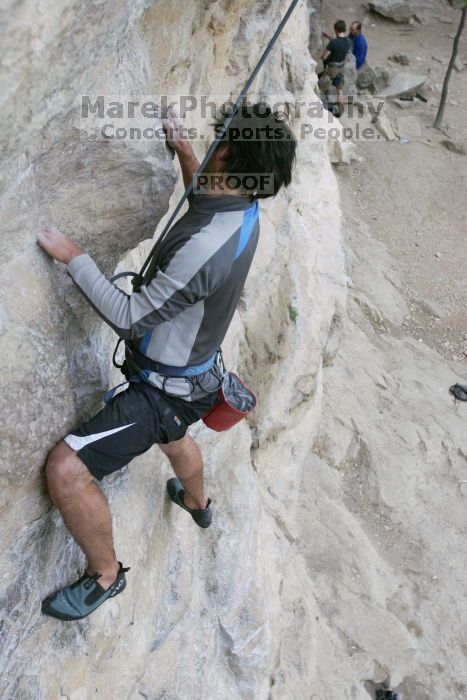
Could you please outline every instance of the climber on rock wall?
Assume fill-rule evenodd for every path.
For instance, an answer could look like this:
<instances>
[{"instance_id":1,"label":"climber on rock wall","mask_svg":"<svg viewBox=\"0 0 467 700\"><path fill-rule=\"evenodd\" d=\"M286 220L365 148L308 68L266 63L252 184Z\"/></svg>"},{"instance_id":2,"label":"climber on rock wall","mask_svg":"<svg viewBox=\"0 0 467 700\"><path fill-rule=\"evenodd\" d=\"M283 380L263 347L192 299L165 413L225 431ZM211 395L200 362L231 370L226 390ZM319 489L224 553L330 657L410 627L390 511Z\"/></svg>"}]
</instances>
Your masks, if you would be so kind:
<instances>
[{"instance_id":1,"label":"climber on rock wall","mask_svg":"<svg viewBox=\"0 0 467 700\"><path fill-rule=\"evenodd\" d=\"M94 261L79 246L53 226L40 228L37 237L42 250L66 266L69 274L91 306L134 351L133 358L141 362L125 390L115 394L99 413L75 429L52 449L46 465L46 476L50 497L59 510L66 525L88 559L84 574L74 583L50 595L42 604L42 612L62 620L76 620L87 616L109 598L116 596L126 587L125 571L114 552L110 509L106 497L95 482L120 469L157 443L168 458L177 477L167 481L169 499L190 513L197 525L206 529L212 522L211 501L204 495L202 458L199 448L187 432L188 426L202 418L215 403L222 376L217 354L232 319L256 250L259 232L258 199L273 196L291 181L297 143L288 125L264 103L242 107L228 127L203 174L202 186L196 186L189 198L187 212L172 226L158 253L156 275L138 291L128 296L102 274ZM186 187L195 176L199 165L180 119L171 111L163 121L168 143L178 157ZM243 175L267 175L264 191L261 176L253 190L246 187ZM222 119L215 127L218 134L223 124Z\"/></svg>"}]
</instances>

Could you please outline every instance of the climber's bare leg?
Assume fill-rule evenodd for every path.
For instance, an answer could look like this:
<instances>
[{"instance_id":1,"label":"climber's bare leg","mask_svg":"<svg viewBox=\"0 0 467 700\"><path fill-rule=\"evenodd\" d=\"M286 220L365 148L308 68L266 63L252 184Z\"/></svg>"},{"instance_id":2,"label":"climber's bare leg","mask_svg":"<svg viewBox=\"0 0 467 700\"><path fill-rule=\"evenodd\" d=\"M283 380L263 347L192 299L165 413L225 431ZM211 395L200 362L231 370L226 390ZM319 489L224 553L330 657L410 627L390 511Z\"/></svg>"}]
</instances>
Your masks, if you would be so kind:
<instances>
[{"instance_id":1,"label":"climber's bare leg","mask_svg":"<svg viewBox=\"0 0 467 700\"><path fill-rule=\"evenodd\" d=\"M184 502L189 508L204 509L206 506L206 499L204 495L203 470L203 464L201 452L195 441L188 435L179 440L168 444L159 444L160 448L168 457L175 473L182 483L184 488Z\"/></svg>"},{"instance_id":2,"label":"climber's bare leg","mask_svg":"<svg viewBox=\"0 0 467 700\"><path fill-rule=\"evenodd\" d=\"M68 529L87 557L87 574L100 573L99 584L106 590L115 580L120 569L113 546L111 515L107 499L100 489L86 466L76 454L65 442L61 441L54 447L49 456L46 467L46 475L49 494L53 502L59 510Z\"/></svg>"}]
</instances>

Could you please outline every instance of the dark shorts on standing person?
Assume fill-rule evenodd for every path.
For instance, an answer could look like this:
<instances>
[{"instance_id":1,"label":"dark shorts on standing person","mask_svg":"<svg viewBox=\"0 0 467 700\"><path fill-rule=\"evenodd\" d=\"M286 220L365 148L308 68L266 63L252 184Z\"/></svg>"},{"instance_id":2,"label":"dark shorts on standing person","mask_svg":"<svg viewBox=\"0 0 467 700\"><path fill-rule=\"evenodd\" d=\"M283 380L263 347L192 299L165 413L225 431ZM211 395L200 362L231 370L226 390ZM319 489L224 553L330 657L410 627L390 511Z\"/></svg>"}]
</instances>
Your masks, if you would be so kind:
<instances>
[{"instance_id":1,"label":"dark shorts on standing person","mask_svg":"<svg viewBox=\"0 0 467 700\"><path fill-rule=\"evenodd\" d=\"M332 85L336 88L341 88L344 84L344 76L340 71L332 81Z\"/></svg>"},{"instance_id":2,"label":"dark shorts on standing person","mask_svg":"<svg viewBox=\"0 0 467 700\"><path fill-rule=\"evenodd\" d=\"M142 381L138 383L130 383L127 389L115 395L100 412L67 435L64 440L76 453L96 479L101 480L106 476L123 468L133 459L147 451L156 443L168 444L184 437L189 426L202 418L212 408L217 396L216 391L194 401L187 401L178 397L168 395L161 390L147 382Z\"/></svg>"},{"instance_id":3,"label":"dark shorts on standing person","mask_svg":"<svg viewBox=\"0 0 467 700\"><path fill-rule=\"evenodd\" d=\"M341 88L344 84L344 65L337 66L328 64L324 68L323 72L320 74L318 83L319 87L322 92L327 92L332 84L336 89Z\"/></svg>"}]
</instances>

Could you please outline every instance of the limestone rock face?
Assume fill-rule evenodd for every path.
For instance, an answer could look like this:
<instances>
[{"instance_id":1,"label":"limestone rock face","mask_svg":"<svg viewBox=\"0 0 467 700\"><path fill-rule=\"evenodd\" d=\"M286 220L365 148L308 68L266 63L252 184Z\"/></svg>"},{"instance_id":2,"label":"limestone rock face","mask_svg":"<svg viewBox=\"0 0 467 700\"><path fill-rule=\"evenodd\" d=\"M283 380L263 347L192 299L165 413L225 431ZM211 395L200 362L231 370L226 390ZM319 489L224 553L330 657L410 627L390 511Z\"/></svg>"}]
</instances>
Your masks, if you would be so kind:
<instances>
[{"instance_id":1,"label":"limestone rock face","mask_svg":"<svg viewBox=\"0 0 467 700\"><path fill-rule=\"evenodd\" d=\"M415 94L424 84L426 80L426 76L421 74L403 73L397 73L386 86L379 90L379 96L386 98L391 98L403 96L409 96Z\"/></svg>"},{"instance_id":2,"label":"limestone rock face","mask_svg":"<svg viewBox=\"0 0 467 700\"><path fill-rule=\"evenodd\" d=\"M373 69L374 72L373 87L375 93L378 94L384 89L388 86L391 80L391 73L389 69L385 66L381 65L375 65Z\"/></svg>"},{"instance_id":3,"label":"limestone rock face","mask_svg":"<svg viewBox=\"0 0 467 700\"><path fill-rule=\"evenodd\" d=\"M408 0L375 0L368 3L371 10L396 22L403 23L407 22L412 17L413 13L412 9Z\"/></svg>"},{"instance_id":4,"label":"limestone rock face","mask_svg":"<svg viewBox=\"0 0 467 700\"><path fill-rule=\"evenodd\" d=\"M355 97L356 93L356 86L358 73L357 72L355 55L351 52L349 52L346 57L344 68L344 75L345 95L347 100Z\"/></svg>"},{"instance_id":5,"label":"limestone rock face","mask_svg":"<svg viewBox=\"0 0 467 700\"><path fill-rule=\"evenodd\" d=\"M357 89L364 91L374 91L375 70L366 62L365 63L358 72L357 81Z\"/></svg>"},{"instance_id":6,"label":"limestone rock face","mask_svg":"<svg viewBox=\"0 0 467 700\"><path fill-rule=\"evenodd\" d=\"M358 89L364 92L369 91L374 94L379 94L381 90L387 87L391 80L391 73L387 67L382 65L376 65L373 67L366 63L358 70L357 80L356 84Z\"/></svg>"}]
</instances>

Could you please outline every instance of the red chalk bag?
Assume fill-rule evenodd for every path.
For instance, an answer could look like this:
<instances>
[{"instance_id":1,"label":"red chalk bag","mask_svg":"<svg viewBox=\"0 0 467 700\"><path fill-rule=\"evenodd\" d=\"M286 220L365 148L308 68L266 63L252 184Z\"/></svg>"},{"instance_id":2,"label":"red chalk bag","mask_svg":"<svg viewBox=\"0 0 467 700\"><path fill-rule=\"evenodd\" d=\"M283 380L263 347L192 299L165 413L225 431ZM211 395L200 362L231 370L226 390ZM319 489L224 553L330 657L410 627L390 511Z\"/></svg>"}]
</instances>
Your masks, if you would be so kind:
<instances>
[{"instance_id":1,"label":"red chalk bag","mask_svg":"<svg viewBox=\"0 0 467 700\"><path fill-rule=\"evenodd\" d=\"M222 385L218 392L215 404L206 415L202 419L206 426L215 431L219 432L227 430L231 428L247 416L256 407L256 398L253 393L240 379L235 373L225 371L223 376Z\"/></svg>"}]
</instances>

